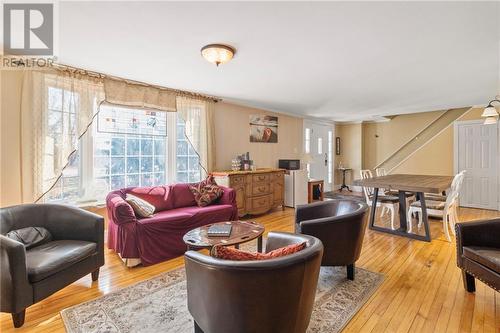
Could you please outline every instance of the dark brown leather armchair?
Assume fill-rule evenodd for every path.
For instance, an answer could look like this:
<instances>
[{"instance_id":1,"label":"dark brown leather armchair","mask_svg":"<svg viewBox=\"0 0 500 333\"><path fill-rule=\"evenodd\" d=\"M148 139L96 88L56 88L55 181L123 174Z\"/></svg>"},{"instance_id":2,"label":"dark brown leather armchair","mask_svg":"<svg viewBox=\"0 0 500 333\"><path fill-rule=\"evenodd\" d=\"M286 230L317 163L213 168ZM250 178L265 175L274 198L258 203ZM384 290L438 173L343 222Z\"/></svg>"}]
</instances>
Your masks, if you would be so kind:
<instances>
[{"instance_id":1,"label":"dark brown leather armchair","mask_svg":"<svg viewBox=\"0 0 500 333\"><path fill-rule=\"evenodd\" d=\"M324 246L323 256L321 266L347 266L347 277L354 281L355 269L355 263L358 259L360 255L367 222L365 216L368 206L364 203L360 201L350 200L328 200L305 205L298 206L296 210L296 233L311 235L320 239Z\"/></svg>"},{"instance_id":2,"label":"dark brown leather armchair","mask_svg":"<svg viewBox=\"0 0 500 333\"><path fill-rule=\"evenodd\" d=\"M457 260L457 265L462 269L464 288L469 292L475 292L475 278L477 278L494 289L500 292L500 218L497 219L463 223L456 224Z\"/></svg>"},{"instance_id":3,"label":"dark brown leather armchair","mask_svg":"<svg viewBox=\"0 0 500 333\"><path fill-rule=\"evenodd\" d=\"M244 333L248 332L271 333L304 333L308 326L314 303L323 247L318 239L310 236L285 233L270 232L266 244L266 252L291 244L306 242L306 248L294 254L274 259L254 261L233 261L214 258L192 251L185 252L185 261L187 280L188 308L195 321L195 332L214 333Z\"/></svg>"},{"instance_id":4,"label":"dark brown leather armchair","mask_svg":"<svg viewBox=\"0 0 500 333\"><path fill-rule=\"evenodd\" d=\"M97 280L100 266L104 265L104 219L100 216L78 208L60 205L46 204L25 204L0 209L1 298L1 311L11 313L15 328L24 325L25 309L29 306L45 298L87 274L92 273L92 281ZM51 241L28 249L20 242L5 236L8 232L29 227L42 227L48 230L52 237Z\"/></svg>"}]
</instances>

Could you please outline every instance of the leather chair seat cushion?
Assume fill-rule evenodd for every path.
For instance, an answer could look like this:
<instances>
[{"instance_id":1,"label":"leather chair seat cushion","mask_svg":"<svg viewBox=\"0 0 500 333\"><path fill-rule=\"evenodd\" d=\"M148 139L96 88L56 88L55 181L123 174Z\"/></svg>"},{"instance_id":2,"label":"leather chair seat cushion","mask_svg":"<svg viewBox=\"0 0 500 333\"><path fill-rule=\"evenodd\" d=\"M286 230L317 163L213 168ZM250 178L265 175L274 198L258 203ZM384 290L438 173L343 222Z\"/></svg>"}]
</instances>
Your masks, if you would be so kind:
<instances>
[{"instance_id":1,"label":"leather chair seat cushion","mask_svg":"<svg viewBox=\"0 0 500 333\"><path fill-rule=\"evenodd\" d=\"M30 250L26 251L26 261L28 278L31 283L37 282L42 280L65 269L90 256L96 252L96 243L86 241L72 240L57 240L35 247Z\"/></svg>"},{"instance_id":2,"label":"leather chair seat cushion","mask_svg":"<svg viewBox=\"0 0 500 333\"><path fill-rule=\"evenodd\" d=\"M479 263L482 265L487 267L492 270L496 272L500 272L500 249L496 248L487 247L469 246L464 246L463 249L463 256L469 259Z\"/></svg>"}]
</instances>

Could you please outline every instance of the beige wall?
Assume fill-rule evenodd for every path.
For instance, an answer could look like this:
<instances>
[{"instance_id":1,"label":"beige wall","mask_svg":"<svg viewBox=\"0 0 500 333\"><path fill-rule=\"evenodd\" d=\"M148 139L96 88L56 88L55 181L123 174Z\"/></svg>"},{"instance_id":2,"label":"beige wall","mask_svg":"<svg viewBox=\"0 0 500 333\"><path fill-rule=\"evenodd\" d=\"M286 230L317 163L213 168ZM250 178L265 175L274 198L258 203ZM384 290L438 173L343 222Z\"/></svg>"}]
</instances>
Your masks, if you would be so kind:
<instances>
[{"instance_id":1,"label":"beige wall","mask_svg":"<svg viewBox=\"0 0 500 333\"><path fill-rule=\"evenodd\" d=\"M231 160L237 156L248 151L255 164L258 168L263 167L278 167L278 159L297 159L301 157L303 149L303 119L265 111L264 110L247 107L222 102L216 104L215 113L216 143L216 169L221 170L230 169L231 165ZM249 116L252 114L262 114L278 116L278 143L250 143L249 138L250 129L249 126Z\"/></svg>"},{"instance_id":2,"label":"beige wall","mask_svg":"<svg viewBox=\"0 0 500 333\"><path fill-rule=\"evenodd\" d=\"M21 179L20 156L20 110L22 75L22 71L6 70L0 70L0 80L1 84L0 91L0 180L0 206L2 207L17 204L21 202Z\"/></svg>"},{"instance_id":3,"label":"beige wall","mask_svg":"<svg viewBox=\"0 0 500 333\"><path fill-rule=\"evenodd\" d=\"M454 128L452 123L451 125L423 146L399 166L393 170L393 173L401 173L416 174L414 173L433 175L454 175ZM481 119L483 108L476 108L470 110L458 119L458 121Z\"/></svg>"},{"instance_id":4,"label":"beige wall","mask_svg":"<svg viewBox=\"0 0 500 333\"><path fill-rule=\"evenodd\" d=\"M374 169L377 165L385 160L389 157L397 150L415 136L427 126L445 112L443 111L430 112L411 114L400 115L395 117L391 120L386 122L368 123L363 123L363 168L368 169Z\"/></svg>"},{"instance_id":5,"label":"beige wall","mask_svg":"<svg viewBox=\"0 0 500 333\"><path fill-rule=\"evenodd\" d=\"M341 155L336 157L336 167L341 160L344 165L354 169L351 175L347 180L348 185L354 179L359 179L359 169L372 169L395 151L401 146L416 135L429 124L443 113L443 111L430 112L397 116L388 122L378 123L348 124L336 124L336 136L341 137ZM451 124L413 154L404 162L393 170L392 173L424 174L435 175L454 175L454 133L453 124ZM481 119L482 109L476 108L469 111L457 120L472 120ZM337 172L337 183L341 178Z\"/></svg>"},{"instance_id":6,"label":"beige wall","mask_svg":"<svg viewBox=\"0 0 500 333\"><path fill-rule=\"evenodd\" d=\"M363 126L360 122L359 124L336 124L335 129L336 136L340 137L341 145L341 155L336 155L335 162L335 169L337 169L340 161L344 167L348 167L354 169L346 174L346 184L351 184L353 179L359 179L359 171L362 167L363 159ZM335 182L339 185L342 181L342 175L337 171L335 175Z\"/></svg>"}]
</instances>

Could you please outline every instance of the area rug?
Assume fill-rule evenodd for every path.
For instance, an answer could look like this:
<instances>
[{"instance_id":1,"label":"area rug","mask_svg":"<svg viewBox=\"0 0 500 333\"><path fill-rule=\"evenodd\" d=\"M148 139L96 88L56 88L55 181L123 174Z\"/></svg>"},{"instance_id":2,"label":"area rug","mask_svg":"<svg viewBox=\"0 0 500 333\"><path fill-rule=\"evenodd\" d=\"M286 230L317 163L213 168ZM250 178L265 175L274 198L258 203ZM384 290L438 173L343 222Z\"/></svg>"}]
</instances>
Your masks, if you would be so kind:
<instances>
[{"instance_id":1,"label":"area rug","mask_svg":"<svg viewBox=\"0 0 500 333\"><path fill-rule=\"evenodd\" d=\"M72 333L94 333L109 332L130 333L139 332L143 333L156 332L189 333L193 332L193 320L187 309L187 295L185 279L185 269L181 268L108 294L94 300L65 309L61 313L67 332ZM320 273L315 304L308 331L312 333L340 332L343 328L381 284L383 278L381 274L357 268L355 281L346 280L345 267L322 267Z\"/></svg>"}]
</instances>

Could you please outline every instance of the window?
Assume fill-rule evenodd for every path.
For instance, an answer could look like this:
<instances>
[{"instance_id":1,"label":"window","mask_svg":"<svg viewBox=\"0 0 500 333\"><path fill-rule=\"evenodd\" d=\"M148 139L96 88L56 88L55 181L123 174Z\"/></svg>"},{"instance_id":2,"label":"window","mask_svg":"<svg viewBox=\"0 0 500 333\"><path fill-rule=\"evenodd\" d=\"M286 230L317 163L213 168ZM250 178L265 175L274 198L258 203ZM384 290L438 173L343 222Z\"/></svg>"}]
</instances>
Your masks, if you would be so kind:
<instances>
[{"instance_id":1,"label":"window","mask_svg":"<svg viewBox=\"0 0 500 333\"><path fill-rule=\"evenodd\" d=\"M328 183L331 184L332 184L333 180L333 133L330 129L328 132Z\"/></svg>"},{"instance_id":2,"label":"window","mask_svg":"<svg viewBox=\"0 0 500 333\"><path fill-rule=\"evenodd\" d=\"M177 117L176 128L177 135L176 156L176 181L181 183L196 182L201 179L201 172L199 164L199 157L189 142L185 134L186 127L184 121L179 117Z\"/></svg>"},{"instance_id":3,"label":"window","mask_svg":"<svg viewBox=\"0 0 500 333\"><path fill-rule=\"evenodd\" d=\"M113 105L102 105L92 127L80 140L78 152L72 156L61 177L43 199L47 202L76 203L83 202L102 202L109 191L130 186L150 186L178 182L198 182L202 175L198 156L185 135L186 123L176 114L150 110L129 108ZM49 118L47 122L47 135L54 143L54 151L49 151L45 159L45 163L57 163L57 139L77 140L75 124L75 105L79 102L77 97L64 90L50 87L48 91L47 103L49 110ZM44 181L51 182L55 176L51 174L52 178L44 177Z\"/></svg>"},{"instance_id":4,"label":"window","mask_svg":"<svg viewBox=\"0 0 500 333\"><path fill-rule=\"evenodd\" d=\"M310 128L306 128L305 131L305 154L310 153L310 148L311 132Z\"/></svg>"},{"instance_id":5,"label":"window","mask_svg":"<svg viewBox=\"0 0 500 333\"><path fill-rule=\"evenodd\" d=\"M135 186L149 186L161 184L165 184L166 174L166 156L167 134L166 113L144 110L138 110L106 105L101 107L93 135L93 178L94 188L101 193L106 193L114 189Z\"/></svg>"},{"instance_id":6,"label":"window","mask_svg":"<svg viewBox=\"0 0 500 333\"><path fill-rule=\"evenodd\" d=\"M76 141L76 110L75 105L79 103L79 96L64 89L49 87L46 98L48 111L48 116L46 125L47 130L45 139L46 141L45 145L51 149L45 149L44 163L50 165L61 164L60 167L67 162L68 164L62 175L46 194L46 201L55 202L72 201L76 199L80 196L80 159L79 154L72 154L69 161L60 158L62 152L60 150L62 140ZM58 175L50 174L43 174L43 182L49 186ZM47 170L51 170L54 168L43 168Z\"/></svg>"},{"instance_id":7,"label":"window","mask_svg":"<svg viewBox=\"0 0 500 333\"><path fill-rule=\"evenodd\" d=\"M318 138L317 147L318 153L319 155L323 154L323 145L322 138Z\"/></svg>"}]
</instances>

